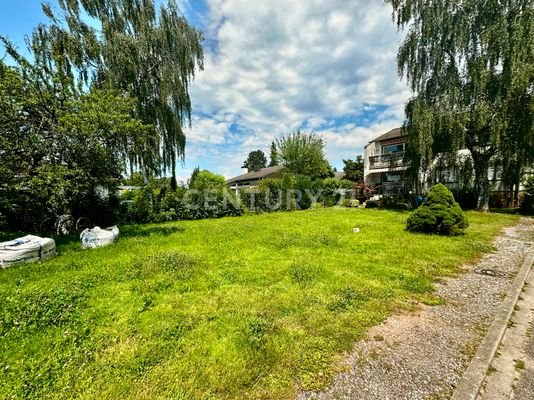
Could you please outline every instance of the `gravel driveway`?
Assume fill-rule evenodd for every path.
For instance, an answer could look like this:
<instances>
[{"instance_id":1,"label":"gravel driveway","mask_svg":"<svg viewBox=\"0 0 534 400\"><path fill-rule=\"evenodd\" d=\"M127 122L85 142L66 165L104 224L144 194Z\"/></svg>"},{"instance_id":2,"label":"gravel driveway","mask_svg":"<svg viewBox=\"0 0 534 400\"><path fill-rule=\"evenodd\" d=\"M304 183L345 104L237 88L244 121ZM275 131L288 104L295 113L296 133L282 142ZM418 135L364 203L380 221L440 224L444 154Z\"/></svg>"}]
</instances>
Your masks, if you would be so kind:
<instances>
[{"instance_id":1,"label":"gravel driveway","mask_svg":"<svg viewBox=\"0 0 534 400\"><path fill-rule=\"evenodd\" d=\"M382 324L369 330L366 339L359 341L345 358L346 372L338 376L329 390L318 393L300 393L297 400L318 399L410 399L448 399L469 363L511 284L515 274L519 269L529 247L533 247L534 219L522 218L518 225L506 229L495 241L496 251L486 255L476 265L464 266L466 272L437 286L436 294L444 299L445 304L440 306L421 306L417 312L398 314L389 318ZM482 270L498 271L494 276L479 273Z\"/></svg>"}]
</instances>

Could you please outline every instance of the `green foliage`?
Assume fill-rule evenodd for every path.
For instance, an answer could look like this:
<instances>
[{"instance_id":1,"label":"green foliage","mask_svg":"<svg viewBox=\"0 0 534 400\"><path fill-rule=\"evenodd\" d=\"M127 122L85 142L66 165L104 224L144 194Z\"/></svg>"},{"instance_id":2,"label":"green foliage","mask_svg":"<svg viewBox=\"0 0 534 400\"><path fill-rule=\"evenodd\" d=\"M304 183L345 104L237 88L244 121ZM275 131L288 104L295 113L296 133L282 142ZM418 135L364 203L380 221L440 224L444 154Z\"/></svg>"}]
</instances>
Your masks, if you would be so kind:
<instances>
[{"instance_id":1,"label":"green foliage","mask_svg":"<svg viewBox=\"0 0 534 400\"><path fill-rule=\"evenodd\" d=\"M336 372L340 356L404 302L427 301L432 291L431 282L455 272L462 264L478 259L482 251L491 251L491 244L497 232L519 220L517 216L469 212L471 226L465 235L452 240L436 235L413 235L405 231L406 214L384 210L346 209L324 209L316 211L266 214L231 218L121 226L121 239L114 246L83 252L75 235L57 242L59 256L46 262L13 266L0 272L0 399L27 399L94 398L103 399L286 399L295 397L295 387L319 390L329 387ZM357 237L350 231L356 220L363 230ZM386 226L389 240L383 240Z\"/></svg>"},{"instance_id":2,"label":"green foliage","mask_svg":"<svg viewBox=\"0 0 534 400\"><path fill-rule=\"evenodd\" d=\"M188 187L190 187L190 188L195 185L194 184L195 180L198 175L200 171L199 165L193 169L191 176L188 181Z\"/></svg>"},{"instance_id":3,"label":"green foliage","mask_svg":"<svg viewBox=\"0 0 534 400\"><path fill-rule=\"evenodd\" d=\"M59 326L64 325L72 319L75 315L81 311L81 304L84 299L83 293L79 288L75 291L72 287L67 290L63 288L56 288L49 291L34 290L28 293L21 293L19 290L14 296L8 297L3 299L2 313L0 317L0 338L7 336L11 330L22 331L26 329L45 329L50 326Z\"/></svg>"},{"instance_id":4,"label":"green foliage","mask_svg":"<svg viewBox=\"0 0 534 400\"><path fill-rule=\"evenodd\" d=\"M145 183L145 177L142 172L134 172L127 177L122 179L122 184L132 186L143 186Z\"/></svg>"},{"instance_id":5,"label":"green foliage","mask_svg":"<svg viewBox=\"0 0 534 400\"><path fill-rule=\"evenodd\" d=\"M390 209L404 210L408 210L412 208L410 204L410 202L403 198L398 196L383 196L380 200L379 204L381 208Z\"/></svg>"},{"instance_id":6,"label":"green foliage","mask_svg":"<svg viewBox=\"0 0 534 400\"><path fill-rule=\"evenodd\" d=\"M54 76L53 84L49 84L32 66L21 70L6 66L0 62L0 143L3 147L0 162L3 189L0 193L0 212L11 227L35 229L44 218L68 211L87 216L100 209L101 201L97 194L97 187L106 188L112 195L133 150L150 137L153 130L131 116L135 100L114 91L93 90L85 94L80 93ZM27 213L21 214L20 209L27 209ZM111 208L112 204L108 202L107 207Z\"/></svg>"},{"instance_id":7,"label":"green foliage","mask_svg":"<svg viewBox=\"0 0 534 400\"><path fill-rule=\"evenodd\" d=\"M298 131L277 139L276 144L280 162L288 171L295 175L301 175L310 177L311 179L324 178L333 175L330 165L325 157L324 150L325 143L324 138L312 132L308 134Z\"/></svg>"},{"instance_id":8,"label":"green foliage","mask_svg":"<svg viewBox=\"0 0 534 400\"><path fill-rule=\"evenodd\" d=\"M290 211L296 209L298 205L295 191L296 181L295 177L289 174L285 174L282 178L270 178L262 180L257 187L239 191L242 205L252 211L257 212Z\"/></svg>"},{"instance_id":9,"label":"green foliage","mask_svg":"<svg viewBox=\"0 0 534 400\"><path fill-rule=\"evenodd\" d=\"M310 205L309 209L313 210L320 209L324 208L323 204L319 202L312 202Z\"/></svg>"},{"instance_id":10,"label":"green foliage","mask_svg":"<svg viewBox=\"0 0 534 400\"><path fill-rule=\"evenodd\" d=\"M249 153L248 158L243 162L243 167L247 168L250 171L257 171L267 166L267 159L263 151L257 150Z\"/></svg>"},{"instance_id":11,"label":"green foliage","mask_svg":"<svg viewBox=\"0 0 534 400\"><path fill-rule=\"evenodd\" d=\"M295 189L296 199L297 208L302 210L309 209L314 201L317 201L317 199L314 200L311 195L313 195L314 190L316 189L315 184L310 177L306 176L299 175L294 177L294 183L292 189Z\"/></svg>"},{"instance_id":12,"label":"green foliage","mask_svg":"<svg viewBox=\"0 0 534 400\"><path fill-rule=\"evenodd\" d=\"M412 232L433 233L443 235L454 235L462 233L464 229L468 227L469 224L466 216L454 198L453 194L442 184L438 184L433 187L419 208L414 211L407 220L407 230Z\"/></svg>"},{"instance_id":13,"label":"green foliage","mask_svg":"<svg viewBox=\"0 0 534 400\"><path fill-rule=\"evenodd\" d=\"M355 208L359 207L360 203L360 202L358 199L344 198L341 203L340 205L344 207L350 207Z\"/></svg>"},{"instance_id":14,"label":"green foliage","mask_svg":"<svg viewBox=\"0 0 534 400\"><path fill-rule=\"evenodd\" d=\"M355 182L362 182L364 178L364 166L363 157L359 154L355 160L343 160L344 165L343 170L345 174L343 178Z\"/></svg>"},{"instance_id":15,"label":"green foliage","mask_svg":"<svg viewBox=\"0 0 534 400\"><path fill-rule=\"evenodd\" d=\"M353 182L346 180L340 180L332 178L319 179L313 180L309 176L296 175L285 173L282 178L277 178L265 179L255 188L240 191L241 202L243 206L258 212L265 212L283 210L295 210L293 209L305 210L310 208L327 207L331 207L340 203L341 199L347 198L350 201Z\"/></svg>"},{"instance_id":16,"label":"green foliage","mask_svg":"<svg viewBox=\"0 0 534 400\"><path fill-rule=\"evenodd\" d=\"M316 181L314 187L320 195L318 196L318 200L326 207L331 207L338 204L342 198L351 198L350 191L354 184L352 181L343 179L344 180L340 180L333 178L325 178L325 179Z\"/></svg>"},{"instance_id":17,"label":"green foliage","mask_svg":"<svg viewBox=\"0 0 534 400\"><path fill-rule=\"evenodd\" d=\"M347 286L337 291L333 298L328 305L328 308L332 311L344 311L349 308L357 304L368 300L372 296L369 290L365 288L355 289L351 286Z\"/></svg>"},{"instance_id":18,"label":"green foliage","mask_svg":"<svg viewBox=\"0 0 534 400\"><path fill-rule=\"evenodd\" d=\"M145 140L142 147L130 153L130 161L148 172L160 172L170 169L174 174L177 158L183 157L185 148L184 126L191 123L191 101L189 95L189 85L197 70L203 68L202 33L189 25L173 0L156 5L154 1L138 1L132 2L89 0L59 1L60 12L56 13L45 6L49 20L47 24L38 24L31 38L31 50L36 61L46 74L51 67L60 75L80 86L85 85L94 88L121 90L136 99L135 105L136 115L141 121L154 127L155 131L149 140ZM9 53L16 59L22 59L12 47L8 46Z\"/></svg>"},{"instance_id":19,"label":"green foliage","mask_svg":"<svg viewBox=\"0 0 534 400\"><path fill-rule=\"evenodd\" d=\"M316 265L304 263L294 263L289 269L288 271L292 281L297 284L301 287L307 287L322 273L322 269Z\"/></svg>"},{"instance_id":20,"label":"green foliage","mask_svg":"<svg viewBox=\"0 0 534 400\"><path fill-rule=\"evenodd\" d=\"M189 188L200 191L209 190L221 190L225 188L225 180L224 176L217 174L211 172L206 170L199 171L191 178Z\"/></svg>"},{"instance_id":21,"label":"green foliage","mask_svg":"<svg viewBox=\"0 0 534 400\"><path fill-rule=\"evenodd\" d=\"M133 264L129 276L141 279L147 279L155 277L158 273L169 273L176 279L188 279L192 277L195 267L199 264L198 260L185 254L174 251L169 251L167 252L159 252L153 255L146 256Z\"/></svg>"},{"instance_id":22,"label":"green foliage","mask_svg":"<svg viewBox=\"0 0 534 400\"><path fill-rule=\"evenodd\" d=\"M272 328L271 324L263 318L259 317L261 318L256 318L250 321L248 325L248 338L250 345L254 348L259 348L265 344L266 339L267 335Z\"/></svg>"},{"instance_id":23,"label":"green foliage","mask_svg":"<svg viewBox=\"0 0 534 400\"><path fill-rule=\"evenodd\" d=\"M534 58L534 8L529 1L517 0L461 1L438 0L430 2L407 0L387 0L393 7L393 17L399 29L407 28L407 33L398 53L399 75L406 77L415 96L406 106L406 122L404 127L410 138L408 150L413 174L424 171L430 166L435 155L440 152L454 153L465 146L471 152L475 175L475 189L478 197L477 208L488 211L489 191L488 173L492 158L500 156L503 168L503 177L508 184L518 184L523 171L533 160L534 126L533 122L534 94L532 87L534 80L533 62Z\"/></svg>"},{"instance_id":24,"label":"green foliage","mask_svg":"<svg viewBox=\"0 0 534 400\"><path fill-rule=\"evenodd\" d=\"M178 186L172 191L171 180L162 178L158 179L152 179L139 190L125 193L121 199L123 203L121 214L122 222L163 222L179 220L188 220L210 218L219 218L225 216L237 216L242 215L242 209L236 196L226 188L224 177L206 170L194 171L189 183L189 188Z\"/></svg>"},{"instance_id":25,"label":"green foliage","mask_svg":"<svg viewBox=\"0 0 534 400\"><path fill-rule=\"evenodd\" d=\"M273 142L271 143L270 152L270 160L269 167L278 166L279 164L279 156L277 148L275 142Z\"/></svg>"}]
</instances>

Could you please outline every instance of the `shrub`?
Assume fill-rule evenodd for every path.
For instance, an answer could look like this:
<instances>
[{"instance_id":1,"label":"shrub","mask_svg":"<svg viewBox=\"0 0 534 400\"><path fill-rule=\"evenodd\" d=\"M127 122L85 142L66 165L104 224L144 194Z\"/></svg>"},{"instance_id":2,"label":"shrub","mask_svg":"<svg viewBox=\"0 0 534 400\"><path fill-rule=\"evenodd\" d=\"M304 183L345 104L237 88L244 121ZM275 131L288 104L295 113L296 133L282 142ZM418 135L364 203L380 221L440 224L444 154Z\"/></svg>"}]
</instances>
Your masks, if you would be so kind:
<instances>
[{"instance_id":1,"label":"shrub","mask_svg":"<svg viewBox=\"0 0 534 400\"><path fill-rule=\"evenodd\" d=\"M346 195L347 192L351 190L353 186L353 182L346 180L340 180L333 178L325 178L325 179L316 181L314 186L314 190L321 191L318 201L322 202L325 207L331 207L338 204L343 195Z\"/></svg>"},{"instance_id":2,"label":"shrub","mask_svg":"<svg viewBox=\"0 0 534 400\"><path fill-rule=\"evenodd\" d=\"M379 207L379 202L375 200L367 200L365 204L365 207L368 208L375 208Z\"/></svg>"},{"instance_id":3,"label":"shrub","mask_svg":"<svg viewBox=\"0 0 534 400\"><path fill-rule=\"evenodd\" d=\"M176 220L178 219L176 213L174 209L172 209L168 211L159 212L161 213L152 214L150 217L150 221L158 223L171 221Z\"/></svg>"},{"instance_id":4,"label":"shrub","mask_svg":"<svg viewBox=\"0 0 534 400\"><path fill-rule=\"evenodd\" d=\"M241 204L245 207L252 211L257 212L287 211L297 209L297 203L295 195L295 179L291 175L287 174L282 178L271 178L261 181L257 187L240 191Z\"/></svg>"},{"instance_id":5,"label":"shrub","mask_svg":"<svg viewBox=\"0 0 534 400\"><path fill-rule=\"evenodd\" d=\"M312 202L309 208L309 209L313 210L318 209L324 208L323 207L322 203L316 202Z\"/></svg>"},{"instance_id":6,"label":"shrub","mask_svg":"<svg viewBox=\"0 0 534 400\"><path fill-rule=\"evenodd\" d=\"M310 177L300 175L295 177L294 184L294 188L299 194L296 199L298 208L303 210L311 208L313 204L313 200L307 193L313 192L313 187L314 183Z\"/></svg>"},{"instance_id":7,"label":"shrub","mask_svg":"<svg viewBox=\"0 0 534 400\"><path fill-rule=\"evenodd\" d=\"M165 190L154 194L147 186L133 194L133 200L122 199L122 221L127 222L134 222L138 223L149 222L163 222L177 220L193 220L205 218L217 218L227 216L240 216L243 212L234 193L224 189L207 189L203 190L179 188L175 191Z\"/></svg>"},{"instance_id":8,"label":"shrub","mask_svg":"<svg viewBox=\"0 0 534 400\"><path fill-rule=\"evenodd\" d=\"M341 203L341 206L344 207L348 207L355 208L359 207L360 203L361 202L357 199L344 198Z\"/></svg>"},{"instance_id":9,"label":"shrub","mask_svg":"<svg viewBox=\"0 0 534 400\"><path fill-rule=\"evenodd\" d=\"M462 233L462 230L468 226L468 222L464 213L454 198L453 194L442 184L437 184L431 190L420 207L411 214L407 221L407 230L412 232L433 233L444 235L450 235Z\"/></svg>"},{"instance_id":10,"label":"shrub","mask_svg":"<svg viewBox=\"0 0 534 400\"><path fill-rule=\"evenodd\" d=\"M219 190L223 190L225 187L225 180L224 176L217 174L211 172L207 170L202 170L197 173L191 180L189 189L195 189L200 191L214 189Z\"/></svg>"},{"instance_id":11,"label":"shrub","mask_svg":"<svg viewBox=\"0 0 534 400\"><path fill-rule=\"evenodd\" d=\"M380 207L387 209L404 210L408 210L412 208L412 207L409 202L402 198L398 196L385 196L381 198L380 203Z\"/></svg>"},{"instance_id":12,"label":"shrub","mask_svg":"<svg viewBox=\"0 0 534 400\"><path fill-rule=\"evenodd\" d=\"M357 199L351 199L349 203L349 207L353 207L356 208L360 206L360 201Z\"/></svg>"}]
</instances>

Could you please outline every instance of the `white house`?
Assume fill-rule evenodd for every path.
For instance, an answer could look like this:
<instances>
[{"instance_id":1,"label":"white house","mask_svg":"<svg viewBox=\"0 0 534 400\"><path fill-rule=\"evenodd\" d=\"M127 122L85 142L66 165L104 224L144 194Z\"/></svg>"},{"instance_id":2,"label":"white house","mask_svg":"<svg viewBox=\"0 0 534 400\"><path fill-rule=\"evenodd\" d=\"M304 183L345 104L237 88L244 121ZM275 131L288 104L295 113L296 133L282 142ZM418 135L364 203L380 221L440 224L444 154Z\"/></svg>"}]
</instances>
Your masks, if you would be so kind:
<instances>
[{"instance_id":1,"label":"white house","mask_svg":"<svg viewBox=\"0 0 534 400\"><path fill-rule=\"evenodd\" d=\"M372 140L364 148L364 177L366 185L370 187L375 195L393 195L414 193L419 185L425 191L431 186L437 183L442 183L450 188L459 187L473 187L474 171L472 165L472 159L469 150L465 149L459 150L453 160L448 154L440 154L436 156L427 171L422 175L420 185L416 184L404 175L409 166L409 162L404 158L408 147L408 137L402 134L401 128L395 128ZM495 197L502 196L503 200L508 194L501 178L501 172L499 168L489 167L488 176L491 185L490 190ZM524 191L524 187L520 186L518 191Z\"/></svg>"},{"instance_id":2,"label":"white house","mask_svg":"<svg viewBox=\"0 0 534 400\"><path fill-rule=\"evenodd\" d=\"M411 189L411 184L405 181L403 172L407 170L408 165L404 158L408 143L407 136L402 135L401 128L395 128L369 142L365 147L364 152L364 175L366 185L374 188L376 194L397 194L408 193Z\"/></svg>"}]
</instances>

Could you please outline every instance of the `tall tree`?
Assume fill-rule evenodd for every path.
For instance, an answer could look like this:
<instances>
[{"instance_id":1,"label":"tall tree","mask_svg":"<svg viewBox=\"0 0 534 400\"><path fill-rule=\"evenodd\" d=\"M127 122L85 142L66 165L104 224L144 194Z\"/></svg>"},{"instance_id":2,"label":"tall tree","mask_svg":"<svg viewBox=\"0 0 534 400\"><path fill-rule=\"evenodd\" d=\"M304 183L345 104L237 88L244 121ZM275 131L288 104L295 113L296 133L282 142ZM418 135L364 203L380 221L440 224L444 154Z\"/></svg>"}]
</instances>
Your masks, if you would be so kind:
<instances>
[{"instance_id":1,"label":"tall tree","mask_svg":"<svg viewBox=\"0 0 534 400\"><path fill-rule=\"evenodd\" d=\"M404 127L410 136L409 150L413 167L424 171L431 163L435 152L455 152L462 147L469 149L473 162L479 210L488 210L489 184L488 173L492 159L502 150L502 144L511 138L511 121L521 120L520 129L513 143L516 150L519 143L532 142L533 127L526 114L516 111L531 108L534 79L534 10L531 0L465 0L461 1L437 0L430 2L419 0L387 0L393 7L393 17L399 29L407 28L407 33L398 53L399 74L407 78L415 97L406 106L407 120Z\"/></svg>"},{"instance_id":2,"label":"tall tree","mask_svg":"<svg viewBox=\"0 0 534 400\"><path fill-rule=\"evenodd\" d=\"M202 36L200 32L189 25L173 0L161 4L158 10L154 0L60 0L61 16L55 14L49 5L43 3L43 10L50 20L48 25L39 25L32 35L31 46L36 59L42 59L44 65L54 63L64 75L79 78L81 83L99 88L110 88L124 90L137 100L136 109L137 115L144 123L153 125L156 131L142 153L130 154L130 165L140 165L149 173L159 174L169 169L175 177L176 161L184 158L185 146L184 126L191 123L191 102L189 94L189 84L198 69L203 69L203 50L201 44Z\"/></svg>"},{"instance_id":3,"label":"tall tree","mask_svg":"<svg viewBox=\"0 0 534 400\"><path fill-rule=\"evenodd\" d=\"M360 155L358 155L355 160L343 160L344 166L343 170L345 174L344 179L346 179L355 182L362 182L364 178L364 166L363 157Z\"/></svg>"},{"instance_id":4,"label":"tall tree","mask_svg":"<svg viewBox=\"0 0 534 400\"><path fill-rule=\"evenodd\" d=\"M267 160L265 155L263 151L261 150L257 150L249 153L249 154L243 165L245 167L250 171L254 170L255 171L266 167L267 165Z\"/></svg>"},{"instance_id":5,"label":"tall tree","mask_svg":"<svg viewBox=\"0 0 534 400\"><path fill-rule=\"evenodd\" d=\"M298 131L277 139L276 143L281 164L293 174L307 176L313 179L329 177L333 175L331 167L326 159L324 151L325 143L324 138L314 133L305 133Z\"/></svg>"},{"instance_id":6,"label":"tall tree","mask_svg":"<svg viewBox=\"0 0 534 400\"><path fill-rule=\"evenodd\" d=\"M188 186L189 188L193 188L195 184L196 179L198 176L200 172L200 170L199 166L198 166L194 168L190 177L188 180Z\"/></svg>"},{"instance_id":7,"label":"tall tree","mask_svg":"<svg viewBox=\"0 0 534 400\"><path fill-rule=\"evenodd\" d=\"M279 166L279 157L277 149L275 142L273 142L271 143L270 152L270 160L269 167Z\"/></svg>"},{"instance_id":8,"label":"tall tree","mask_svg":"<svg viewBox=\"0 0 534 400\"><path fill-rule=\"evenodd\" d=\"M0 61L0 165L2 189L0 193L0 214L7 215L8 223L12 226L30 228L51 213L79 210L90 212L94 209L95 189L97 185L112 189L124 170L130 153L147 141L154 129L131 117L135 99L113 91L95 89L86 94L79 93L69 85L62 83L61 75L42 79L40 70L28 68L22 73L16 68L6 66Z\"/></svg>"}]
</instances>

